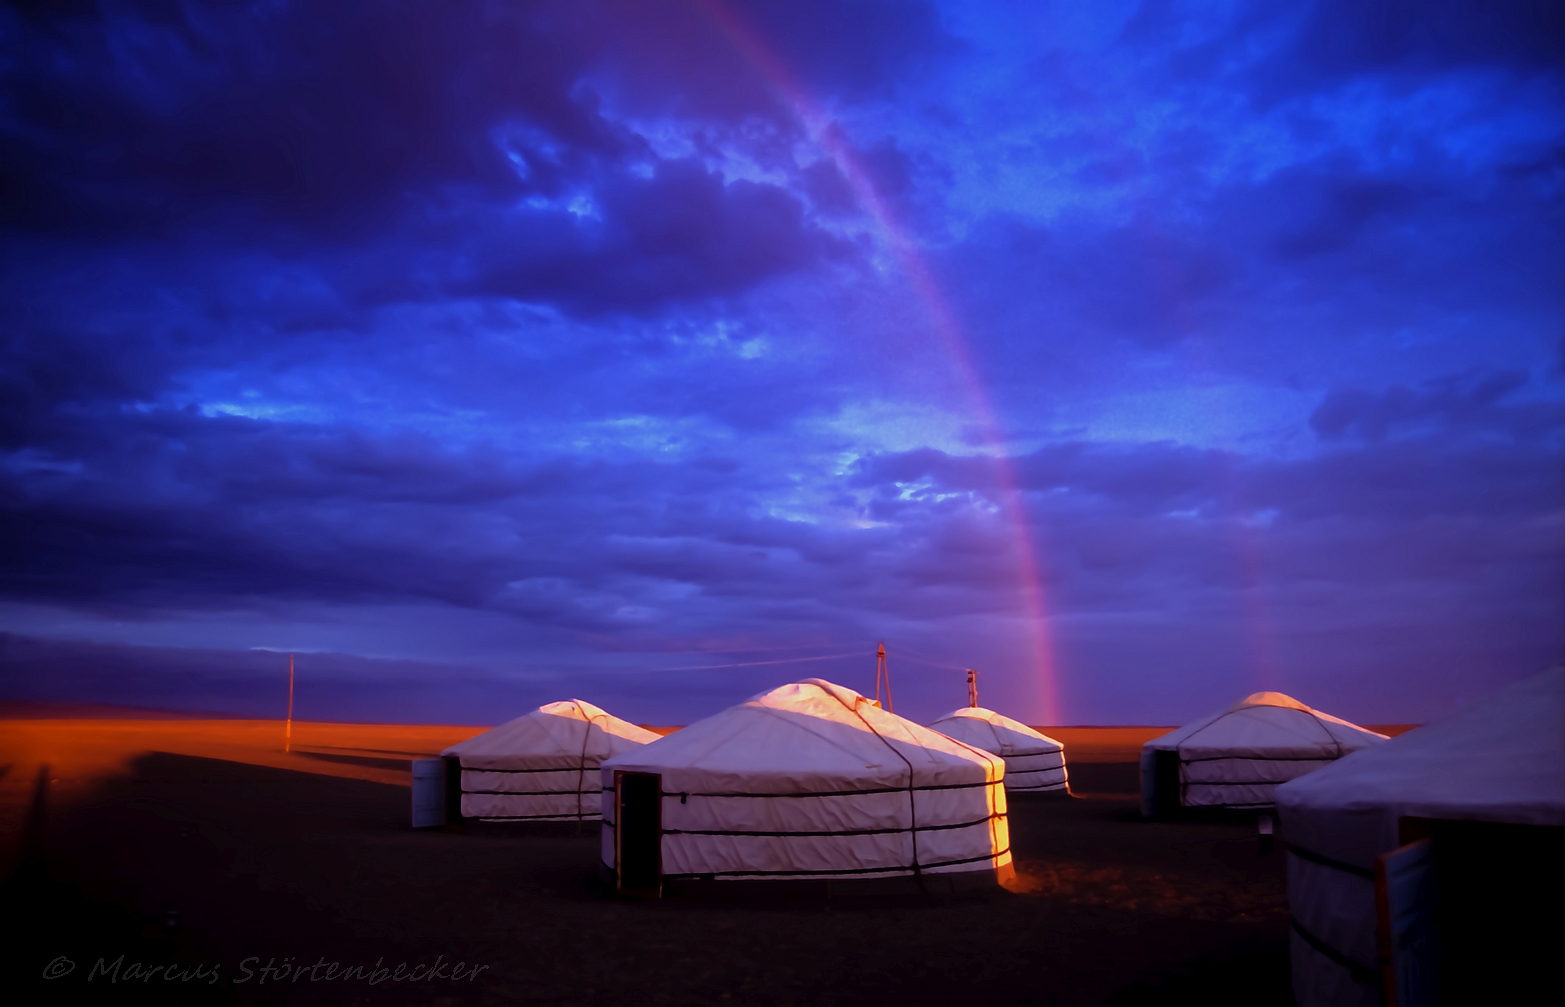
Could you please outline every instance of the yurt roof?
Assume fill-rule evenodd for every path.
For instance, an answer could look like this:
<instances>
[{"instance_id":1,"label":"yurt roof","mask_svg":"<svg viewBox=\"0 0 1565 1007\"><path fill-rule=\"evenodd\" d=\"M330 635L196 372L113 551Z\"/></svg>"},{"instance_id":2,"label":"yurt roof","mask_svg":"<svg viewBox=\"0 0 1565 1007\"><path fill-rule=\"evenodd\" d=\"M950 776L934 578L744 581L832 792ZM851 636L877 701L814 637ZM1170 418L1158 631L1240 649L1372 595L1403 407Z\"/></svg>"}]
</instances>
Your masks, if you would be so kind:
<instances>
[{"instance_id":1,"label":"yurt roof","mask_svg":"<svg viewBox=\"0 0 1565 1007\"><path fill-rule=\"evenodd\" d=\"M820 679L807 679L770 690L646 746L625 753L605 763L604 769L679 774L685 781L715 790L761 793L825 792L908 784L910 768L917 785L964 784L1000 779L1004 761L884 710L851 689Z\"/></svg>"},{"instance_id":2,"label":"yurt roof","mask_svg":"<svg viewBox=\"0 0 1565 1007\"><path fill-rule=\"evenodd\" d=\"M537 768L540 761L559 760L562 767L575 767L584 756L599 759L658 740L658 735L613 716L592 704L574 699L548 704L444 750L441 755L459 755L466 763L479 762L486 768Z\"/></svg>"},{"instance_id":3,"label":"yurt roof","mask_svg":"<svg viewBox=\"0 0 1565 1007\"><path fill-rule=\"evenodd\" d=\"M1331 810L1349 815L1392 809L1395 817L1463 818L1524 824L1565 825L1565 665L1514 684L1491 699L1279 787L1276 800L1282 810Z\"/></svg>"},{"instance_id":4,"label":"yurt roof","mask_svg":"<svg viewBox=\"0 0 1565 1007\"><path fill-rule=\"evenodd\" d=\"M1021 723L989 709L978 707L967 707L957 709L930 724L931 728L965 743L996 755L1013 756L1056 753L1064 750L1061 743Z\"/></svg>"},{"instance_id":5,"label":"yurt roof","mask_svg":"<svg viewBox=\"0 0 1565 1007\"><path fill-rule=\"evenodd\" d=\"M1280 692L1256 692L1224 709L1145 743L1145 750L1175 750L1198 757L1211 754L1242 756L1247 754L1340 755L1385 741L1387 737L1314 709Z\"/></svg>"}]
</instances>

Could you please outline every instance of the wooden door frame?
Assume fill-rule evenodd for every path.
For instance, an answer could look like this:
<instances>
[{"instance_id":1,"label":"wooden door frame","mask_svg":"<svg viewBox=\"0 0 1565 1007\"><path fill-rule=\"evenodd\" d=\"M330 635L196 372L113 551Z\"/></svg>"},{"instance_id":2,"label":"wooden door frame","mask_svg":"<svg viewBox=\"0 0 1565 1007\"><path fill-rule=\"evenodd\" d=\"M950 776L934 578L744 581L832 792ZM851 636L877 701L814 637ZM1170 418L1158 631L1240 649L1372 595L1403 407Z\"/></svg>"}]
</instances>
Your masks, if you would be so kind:
<instances>
[{"instance_id":1,"label":"wooden door frame","mask_svg":"<svg viewBox=\"0 0 1565 1007\"><path fill-rule=\"evenodd\" d=\"M615 855L614 873L616 894L628 897L644 899L661 899L663 870L661 842L662 830L662 797L661 774L615 770L614 777L615 812L614 833ZM649 777L656 781L657 793L656 808L657 822L657 886L649 888L627 888L623 884L621 867L623 863L622 847L623 825L625 821L623 794L623 781L626 776L640 776Z\"/></svg>"}]
</instances>

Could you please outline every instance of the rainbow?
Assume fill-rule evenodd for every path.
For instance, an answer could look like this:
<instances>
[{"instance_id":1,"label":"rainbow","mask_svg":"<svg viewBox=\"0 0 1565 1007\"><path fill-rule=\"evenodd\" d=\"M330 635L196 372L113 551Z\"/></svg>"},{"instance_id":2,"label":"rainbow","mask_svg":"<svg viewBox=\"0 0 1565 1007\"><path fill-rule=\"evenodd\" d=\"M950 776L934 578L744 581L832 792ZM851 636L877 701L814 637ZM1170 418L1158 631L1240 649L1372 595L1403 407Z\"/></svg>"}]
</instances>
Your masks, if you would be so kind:
<instances>
[{"instance_id":1,"label":"rainbow","mask_svg":"<svg viewBox=\"0 0 1565 1007\"><path fill-rule=\"evenodd\" d=\"M841 133L830 128L828 117L758 34L717 0L694 0L696 4L790 109L815 145L834 162L924 306L932 326L952 360L982 427L993 443L1001 443L999 420L974 360L960 322L913 238L884 200ZM1011 458L998 454L993 457L1002 513L1015 542L1019 581L1027 613L1026 623L1036 673L1030 678L1035 687L1040 723L1064 723L1046 611L1046 597Z\"/></svg>"}]
</instances>

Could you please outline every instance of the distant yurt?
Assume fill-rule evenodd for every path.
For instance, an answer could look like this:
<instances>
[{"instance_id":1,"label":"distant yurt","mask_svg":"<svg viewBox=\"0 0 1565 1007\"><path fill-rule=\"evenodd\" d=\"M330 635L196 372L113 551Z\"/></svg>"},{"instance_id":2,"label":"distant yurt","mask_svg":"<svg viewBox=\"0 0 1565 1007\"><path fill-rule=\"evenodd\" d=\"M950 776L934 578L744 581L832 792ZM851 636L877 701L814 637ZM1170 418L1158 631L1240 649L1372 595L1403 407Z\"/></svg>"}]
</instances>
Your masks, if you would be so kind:
<instances>
[{"instance_id":1,"label":"distant yurt","mask_svg":"<svg viewBox=\"0 0 1565 1007\"><path fill-rule=\"evenodd\" d=\"M1003 759L887 712L853 690L818 679L807 679L766 692L647 746L621 754L603 764L604 812L602 858L622 892L656 896L665 880L858 879L940 875L984 871L1000 881L1011 874Z\"/></svg>"},{"instance_id":2,"label":"distant yurt","mask_svg":"<svg viewBox=\"0 0 1565 1007\"><path fill-rule=\"evenodd\" d=\"M1510 686L1492 699L1277 789L1277 810L1288 849L1288 890L1292 924L1292 975L1296 1002L1303 1007L1493 1003L1538 1003L1538 991L1557 987L1562 873L1560 854L1565 848L1565 670L1557 668Z\"/></svg>"},{"instance_id":3,"label":"distant yurt","mask_svg":"<svg viewBox=\"0 0 1565 1007\"><path fill-rule=\"evenodd\" d=\"M1270 809L1276 786L1318 769L1347 754L1388 740L1385 736L1315 710L1284 694L1260 691L1225 709L1145 743L1141 756L1142 815L1149 817L1171 814L1180 808L1237 809Z\"/></svg>"},{"instance_id":4,"label":"distant yurt","mask_svg":"<svg viewBox=\"0 0 1565 1007\"><path fill-rule=\"evenodd\" d=\"M1068 782L1063 745L1030 727L990 710L979 707L959 708L929 725L932 729L971 746L1002 757L1006 766L1004 784L1006 791L1011 794L1024 793L1065 792Z\"/></svg>"},{"instance_id":5,"label":"distant yurt","mask_svg":"<svg viewBox=\"0 0 1565 1007\"><path fill-rule=\"evenodd\" d=\"M599 768L603 760L658 740L658 735L613 716L591 704L575 699L549 704L449 748L441 755L460 762L460 817L494 821L596 820L601 816L602 799Z\"/></svg>"}]
</instances>

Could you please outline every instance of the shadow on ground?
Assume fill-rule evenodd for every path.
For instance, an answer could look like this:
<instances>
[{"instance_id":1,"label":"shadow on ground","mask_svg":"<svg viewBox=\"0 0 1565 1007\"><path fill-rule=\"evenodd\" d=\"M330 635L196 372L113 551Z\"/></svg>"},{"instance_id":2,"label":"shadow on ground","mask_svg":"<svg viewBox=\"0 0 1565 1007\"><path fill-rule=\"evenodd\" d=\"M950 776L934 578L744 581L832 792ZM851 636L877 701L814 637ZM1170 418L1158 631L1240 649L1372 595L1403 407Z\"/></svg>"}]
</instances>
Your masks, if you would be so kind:
<instances>
[{"instance_id":1,"label":"shadow on ground","mask_svg":"<svg viewBox=\"0 0 1565 1007\"><path fill-rule=\"evenodd\" d=\"M1257 855L1253 827L1238 823L1146 823L1134 820L1134 799L1026 799L1013 802L1011 829L1022 892L883 905L837 900L670 899L649 903L616 900L597 881L598 825L527 828L486 825L459 831L414 832L407 827L409 793L401 787L156 752L136 760L128 773L74 795L50 816L48 786L40 783L25 852L4 888L9 915L29 922L8 975L35 976L21 1002L50 999L259 1004L364 1004L909 1005L964 1003L1059 1004L1287 1004L1286 919L1281 857ZM126 963L221 966L221 982L203 987L180 979L108 983L83 973L122 954ZM75 963L74 972L51 981L40 977L61 955ZM279 981L258 971L269 962L289 972ZM431 964L447 970L438 978L410 977Z\"/></svg>"},{"instance_id":2,"label":"shadow on ground","mask_svg":"<svg viewBox=\"0 0 1565 1007\"><path fill-rule=\"evenodd\" d=\"M5 944L5 987L9 1003L33 1003L90 999L95 994L128 1004L221 1004L234 1002L231 991L221 983L214 956L193 939L176 914L154 918L106 898L90 896L68 877L70 870L49 847L50 767L41 765L36 777L17 859L0 888L0 901L12 934Z\"/></svg>"}]
</instances>

